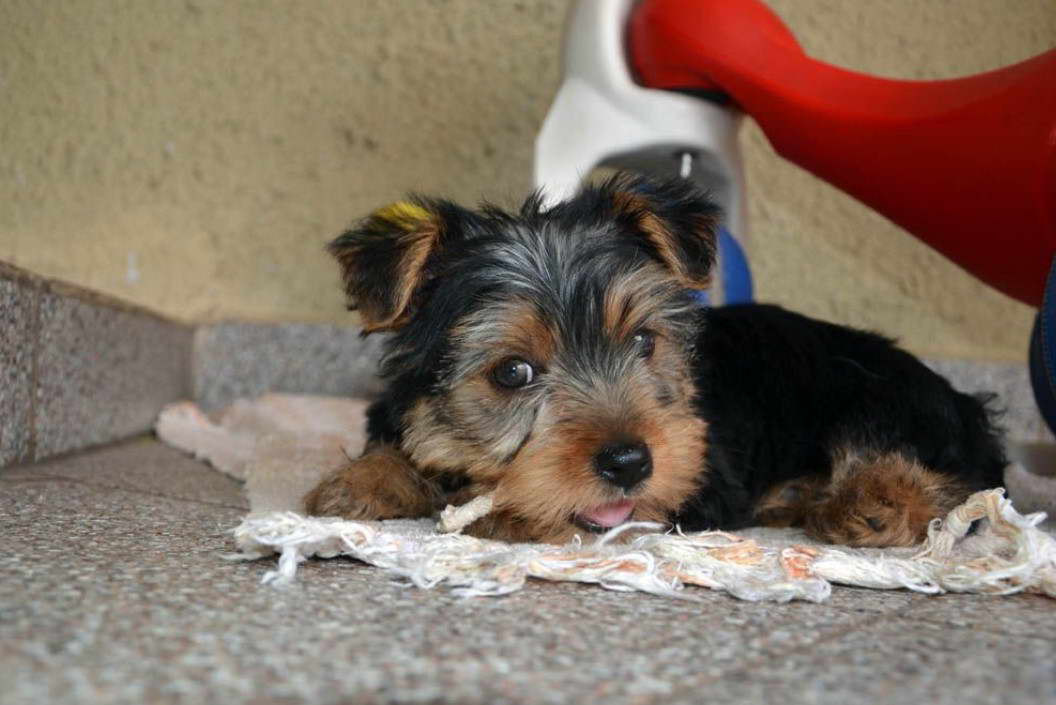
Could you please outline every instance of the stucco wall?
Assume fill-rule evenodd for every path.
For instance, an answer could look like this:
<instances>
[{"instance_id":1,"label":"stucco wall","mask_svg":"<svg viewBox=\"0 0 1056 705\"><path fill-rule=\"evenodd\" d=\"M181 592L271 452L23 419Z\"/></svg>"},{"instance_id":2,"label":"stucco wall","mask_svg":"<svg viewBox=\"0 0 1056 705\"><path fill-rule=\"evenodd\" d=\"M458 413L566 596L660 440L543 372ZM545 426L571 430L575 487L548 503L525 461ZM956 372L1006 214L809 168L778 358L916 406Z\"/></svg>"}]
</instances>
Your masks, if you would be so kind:
<instances>
[{"instance_id":1,"label":"stucco wall","mask_svg":"<svg viewBox=\"0 0 1056 705\"><path fill-rule=\"evenodd\" d=\"M482 195L512 205L529 188L532 141L559 78L557 48L566 0L217 0L63 0L0 0L0 259L144 304L185 320L348 320L323 244L355 217L412 189L473 201ZM758 130L749 124L744 131L751 193L752 254L761 296L817 315L886 331L928 355L1018 360L1023 357L1031 311L977 283L878 216L774 156ZM1051 0L771 0L812 55L846 66L896 77L948 77L1003 65L1056 46L1056 4Z\"/></svg>"}]
</instances>

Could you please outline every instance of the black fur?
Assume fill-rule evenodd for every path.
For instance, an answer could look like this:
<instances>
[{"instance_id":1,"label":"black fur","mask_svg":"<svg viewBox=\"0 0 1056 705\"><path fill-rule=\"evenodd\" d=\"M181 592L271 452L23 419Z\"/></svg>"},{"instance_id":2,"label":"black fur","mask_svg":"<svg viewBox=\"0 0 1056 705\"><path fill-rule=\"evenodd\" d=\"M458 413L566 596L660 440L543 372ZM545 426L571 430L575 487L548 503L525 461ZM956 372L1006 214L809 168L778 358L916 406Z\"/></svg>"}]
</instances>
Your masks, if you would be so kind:
<instances>
[{"instance_id":1,"label":"black fur","mask_svg":"<svg viewBox=\"0 0 1056 705\"><path fill-rule=\"evenodd\" d=\"M702 314L702 327L698 342L698 409L709 424L709 443L706 460L710 473L706 487L683 508L678 520L683 529L736 528L750 523L754 503L771 486L796 477L829 472L833 448L847 447L882 452L897 451L933 469L957 476L973 490L1000 486L1006 461L999 435L987 406L990 397L962 394L924 364L879 335L819 321L770 305L742 305L710 309Z\"/></svg>"}]
</instances>

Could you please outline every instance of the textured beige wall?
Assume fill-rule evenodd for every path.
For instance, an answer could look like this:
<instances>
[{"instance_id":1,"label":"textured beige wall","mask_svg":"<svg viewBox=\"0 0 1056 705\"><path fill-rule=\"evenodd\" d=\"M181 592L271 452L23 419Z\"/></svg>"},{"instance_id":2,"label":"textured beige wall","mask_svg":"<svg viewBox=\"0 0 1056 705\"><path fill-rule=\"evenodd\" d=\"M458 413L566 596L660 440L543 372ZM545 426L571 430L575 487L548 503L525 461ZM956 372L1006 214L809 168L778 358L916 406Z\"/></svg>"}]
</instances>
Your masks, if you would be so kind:
<instances>
[{"instance_id":1,"label":"textured beige wall","mask_svg":"<svg viewBox=\"0 0 1056 705\"><path fill-rule=\"evenodd\" d=\"M557 45L567 0L317 0L126 0L0 1L0 259L191 319L350 320L341 308L335 270L321 246L356 216L411 189L512 204L529 188L533 137L558 81ZM753 257L761 296L812 313L889 332L924 354L1021 360L1031 312L975 282L886 221L774 156L757 129L745 127L752 207ZM898 78L948 77L999 66L1056 46L1056 2L1049 0L770 0L813 56Z\"/></svg>"},{"instance_id":2,"label":"textured beige wall","mask_svg":"<svg viewBox=\"0 0 1056 705\"><path fill-rule=\"evenodd\" d=\"M290 0L0 0L0 76L6 97L0 111L0 259L115 294L187 319L245 318L347 321L334 267L321 248L356 216L415 188L475 200L484 192L509 201L529 188L532 139L558 79L555 49L566 5L562 1Z\"/></svg>"}]
</instances>

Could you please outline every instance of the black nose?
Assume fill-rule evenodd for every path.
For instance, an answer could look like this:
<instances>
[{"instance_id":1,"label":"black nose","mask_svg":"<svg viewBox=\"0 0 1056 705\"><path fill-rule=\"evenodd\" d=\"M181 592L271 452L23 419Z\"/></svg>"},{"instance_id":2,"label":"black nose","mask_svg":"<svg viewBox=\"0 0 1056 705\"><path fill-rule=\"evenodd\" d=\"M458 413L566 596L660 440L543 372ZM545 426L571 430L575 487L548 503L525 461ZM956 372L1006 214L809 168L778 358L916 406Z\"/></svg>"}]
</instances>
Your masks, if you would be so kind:
<instances>
[{"instance_id":1,"label":"black nose","mask_svg":"<svg viewBox=\"0 0 1056 705\"><path fill-rule=\"evenodd\" d=\"M636 486L649 477L652 471L651 458L647 445L636 442L622 442L605 446L594 458L595 469L603 479L625 490L629 490Z\"/></svg>"}]
</instances>

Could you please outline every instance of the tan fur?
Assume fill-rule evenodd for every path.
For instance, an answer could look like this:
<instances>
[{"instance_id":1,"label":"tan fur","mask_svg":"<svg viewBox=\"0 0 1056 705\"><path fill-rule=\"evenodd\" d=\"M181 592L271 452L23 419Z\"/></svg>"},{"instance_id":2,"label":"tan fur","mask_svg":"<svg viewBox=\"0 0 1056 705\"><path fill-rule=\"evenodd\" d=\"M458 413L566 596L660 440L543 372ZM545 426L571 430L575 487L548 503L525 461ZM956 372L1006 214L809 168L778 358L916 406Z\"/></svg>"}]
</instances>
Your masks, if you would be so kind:
<instances>
[{"instance_id":1,"label":"tan fur","mask_svg":"<svg viewBox=\"0 0 1056 705\"><path fill-rule=\"evenodd\" d=\"M711 284L710 276L694 277L687 268L680 254L673 235L654 211L647 199L638 194L624 192L616 194L613 200L617 209L632 216L637 220L638 226L666 266L677 276L684 286L690 288L707 289ZM700 227L701 231L711 231L716 224L711 222L701 222Z\"/></svg>"},{"instance_id":2,"label":"tan fur","mask_svg":"<svg viewBox=\"0 0 1056 705\"><path fill-rule=\"evenodd\" d=\"M457 432L451 433L444 432L444 426L436 421L441 401L427 398L418 401L407 415L403 446L409 458L419 467L439 472L463 473L481 482L492 481L502 470L502 460L505 455L503 451L462 438ZM447 405L455 407L456 414L462 405L479 407L467 413L484 416L500 405L488 402L488 397L497 394L485 380L474 379L454 393Z\"/></svg>"},{"instance_id":3,"label":"tan fur","mask_svg":"<svg viewBox=\"0 0 1056 705\"><path fill-rule=\"evenodd\" d=\"M534 306L526 301L515 299L484 307L464 319L452 329L452 339L460 344L464 350L488 353L495 364L508 357L520 356L534 365L545 365L553 356L557 342L555 332L543 322Z\"/></svg>"},{"instance_id":4,"label":"tan fur","mask_svg":"<svg viewBox=\"0 0 1056 705\"><path fill-rule=\"evenodd\" d=\"M563 379L543 397L538 389L502 390L490 382L491 365L512 354L542 365L553 355L557 332L545 328L530 305L511 301L478 311L456 327L453 337L464 348L480 348L490 362L454 383L441 395L421 398L404 418L402 449L413 464L424 471L454 473L468 477L472 483L464 497L495 491L495 512L470 526L467 533L493 538L561 542L582 531L573 521L575 514L623 498L622 492L599 477L594 467L594 458L603 447L622 438L636 438L650 447L654 474L629 495L637 504L631 520L665 522L692 495L704 478L704 441L706 426L696 415L690 403L694 390L681 346L659 331L652 360L632 362L625 380L564 380L562 369L547 369L547 374ZM653 312L648 301L631 303L620 309L641 309L613 323L635 322L622 330L628 334ZM622 297L631 302L637 286L618 283ZM653 277L643 271L638 280L655 284L662 271L657 266ZM667 401L658 400L658 385L667 390ZM522 406L537 410L520 417Z\"/></svg>"},{"instance_id":5,"label":"tan fur","mask_svg":"<svg viewBox=\"0 0 1056 705\"><path fill-rule=\"evenodd\" d=\"M537 426L538 430L513 462L498 472L480 473L470 468L468 475L494 487L497 513L487 522L469 527L475 536L489 531L536 541L561 542L585 532L572 522L575 514L601 504L628 498L636 503L630 520L665 523L705 480L704 457L706 424L696 416L688 402L693 389L687 379L676 378L672 385L680 399L665 407L658 403L643 380L629 379L620 387L621 396L607 399L600 390L593 400L580 400L557 394L548 402L544 417ZM624 437L638 438L649 447L653 462L653 476L627 495L602 480L593 469L593 457L607 444ZM685 365L672 346L658 348L652 364L662 370L682 370Z\"/></svg>"},{"instance_id":6,"label":"tan fur","mask_svg":"<svg viewBox=\"0 0 1056 705\"><path fill-rule=\"evenodd\" d=\"M513 395L531 394L498 389L489 379L495 365L510 357L521 357L537 368L544 369L555 352L556 340L554 332L542 322L535 308L526 301L511 300L479 310L455 326L451 337L460 345L462 353L482 357L486 362L453 385L443 397L429 397L419 400L406 416L403 448L417 466L448 472L464 472L482 482L500 471L504 460L518 448L523 438L517 427L516 418L511 418L511 405L517 404ZM440 422L442 418L450 419L454 427ZM475 433L464 433L471 428Z\"/></svg>"},{"instance_id":7,"label":"tan fur","mask_svg":"<svg viewBox=\"0 0 1056 705\"><path fill-rule=\"evenodd\" d=\"M807 533L818 539L855 546L911 546L926 538L928 525L932 519L944 516L971 493L953 478L928 469L897 454L890 454L871 461L854 461L835 468L827 500L811 515L806 524Z\"/></svg>"},{"instance_id":8,"label":"tan fur","mask_svg":"<svg viewBox=\"0 0 1056 705\"><path fill-rule=\"evenodd\" d=\"M507 330L505 337L512 345L510 350L515 352L521 350L534 364L544 364L552 358L556 347L556 341L554 333L540 318L537 311L530 305L522 304L513 311L505 323Z\"/></svg>"},{"instance_id":9,"label":"tan fur","mask_svg":"<svg viewBox=\"0 0 1056 705\"><path fill-rule=\"evenodd\" d=\"M924 540L930 520L945 515L968 496L969 491L952 478L924 467L896 453L864 457L846 449L836 453L831 477L818 475L795 479L773 487L758 503L754 517L760 525L779 527L795 526L804 528L812 538L831 543L867 547L912 546Z\"/></svg>"},{"instance_id":10,"label":"tan fur","mask_svg":"<svg viewBox=\"0 0 1056 705\"><path fill-rule=\"evenodd\" d=\"M440 224L434 220L425 220L416 228L401 235L399 247L405 252L399 264L396 278L397 283L393 291L393 308L385 315L377 315L371 310L361 310L364 332L369 333L385 330L394 330L403 326L409 317L412 296L422 283L423 274L426 261L440 239L441 233Z\"/></svg>"},{"instance_id":11,"label":"tan fur","mask_svg":"<svg viewBox=\"0 0 1056 705\"><path fill-rule=\"evenodd\" d=\"M796 479L774 486L757 502L755 509L755 520L759 525L773 527L802 527L811 513L825 499L829 483L829 478L819 475Z\"/></svg>"},{"instance_id":12,"label":"tan fur","mask_svg":"<svg viewBox=\"0 0 1056 705\"><path fill-rule=\"evenodd\" d=\"M433 398L422 398L407 414L403 445L409 456L417 466L431 468L441 471L461 471L466 465L479 451L472 445L454 436L434 432L441 427L437 420L439 402Z\"/></svg>"},{"instance_id":13,"label":"tan fur","mask_svg":"<svg viewBox=\"0 0 1056 705\"><path fill-rule=\"evenodd\" d=\"M615 279L606 291L603 313L604 324L611 337L617 340L627 340L646 326L652 315L656 313L656 303L650 291L666 286L671 280L657 264L645 265L631 275Z\"/></svg>"},{"instance_id":14,"label":"tan fur","mask_svg":"<svg viewBox=\"0 0 1056 705\"><path fill-rule=\"evenodd\" d=\"M701 483L705 425L699 418L660 411L653 421L637 429L653 453L654 471L652 477L628 495L604 483L592 469L593 457L609 437L590 424L570 424L543 436L524 450L517 462L509 467L496 484L496 512L485 521L470 526L469 533L481 536L496 534L527 540L560 543L585 532L572 522L575 514L600 504L630 498L637 504L630 520L667 523L670 517Z\"/></svg>"},{"instance_id":15,"label":"tan fur","mask_svg":"<svg viewBox=\"0 0 1056 705\"><path fill-rule=\"evenodd\" d=\"M391 446L382 445L367 449L364 454L349 465L329 475L304 498L305 505L309 515L326 516L340 516L347 519L370 520L431 516L443 503L443 496L438 487L414 467L401 452Z\"/></svg>"}]
</instances>

